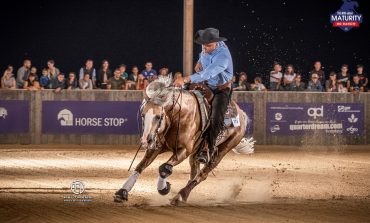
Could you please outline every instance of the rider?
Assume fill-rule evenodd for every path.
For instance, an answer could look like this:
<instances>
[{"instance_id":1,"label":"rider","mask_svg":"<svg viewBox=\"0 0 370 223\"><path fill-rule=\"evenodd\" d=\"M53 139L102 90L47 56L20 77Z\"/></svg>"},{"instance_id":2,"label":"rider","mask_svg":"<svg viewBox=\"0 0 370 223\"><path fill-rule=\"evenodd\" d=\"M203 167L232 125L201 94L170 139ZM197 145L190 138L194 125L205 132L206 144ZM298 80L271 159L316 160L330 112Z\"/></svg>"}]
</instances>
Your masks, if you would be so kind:
<instances>
[{"instance_id":1,"label":"rider","mask_svg":"<svg viewBox=\"0 0 370 223\"><path fill-rule=\"evenodd\" d=\"M183 81L185 84L194 83L206 83L212 91L214 95L212 102L210 120L210 124L206 132L206 137L208 144L209 153L212 156L215 151L215 146L217 138L223 129L224 125L224 117L228 107L231 90L231 82L233 74L233 65L231 55L228 48L224 42L228 39L219 36L219 30L214 28L206 28L206 29L198 31L195 36L195 43L202 45L202 50L195 68L196 73L190 76L184 77ZM202 163L209 163L209 158L206 146L198 155L197 160ZM176 83L176 85L180 85L183 83Z\"/></svg>"}]
</instances>

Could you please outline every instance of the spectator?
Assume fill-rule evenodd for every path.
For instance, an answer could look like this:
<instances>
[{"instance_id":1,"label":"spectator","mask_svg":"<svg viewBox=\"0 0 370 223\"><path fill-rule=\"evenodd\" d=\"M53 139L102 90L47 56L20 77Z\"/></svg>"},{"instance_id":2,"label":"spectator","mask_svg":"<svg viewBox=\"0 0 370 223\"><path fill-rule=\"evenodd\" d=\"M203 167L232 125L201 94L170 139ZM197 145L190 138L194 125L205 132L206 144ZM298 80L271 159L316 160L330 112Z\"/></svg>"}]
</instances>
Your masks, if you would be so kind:
<instances>
[{"instance_id":1,"label":"spectator","mask_svg":"<svg viewBox=\"0 0 370 223\"><path fill-rule=\"evenodd\" d=\"M53 59L49 59L47 62L47 64L48 70L47 68L49 78L50 80L55 79L56 79L60 72L60 70L59 69L55 67L55 61Z\"/></svg>"},{"instance_id":2,"label":"spectator","mask_svg":"<svg viewBox=\"0 0 370 223\"><path fill-rule=\"evenodd\" d=\"M109 79L107 87L108 89L117 90L121 90L125 89L125 81L121 76L121 70L119 68L114 71L114 76Z\"/></svg>"},{"instance_id":3,"label":"spectator","mask_svg":"<svg viewBox=\"0 0 370 223\"><path fill-rule=\"evenodd\" d=\"M36 76L34 73L30 73L27 80L24 83L24 84L23 88L26 89L30 89L34 86L34 82L37 81Z\"/></svg>"},{"instance_id":4,"label":"spectator","mask_svg":"<svg viewBox=\"0 0 370 223\"><path fill-rule=\"evenodd\" d=\"M273 71L270 72L270 90L272 91L279 90L282 78L282 74L281 72L282 68L280 64L276 62L275 61Z\"/></svg>"},{"instance_id":5,"label":"spectator","mask_svg":"<svg viewBox=\"0 0 370 223\"><path fill-rule=\"evenodd\" d=\"M253 90L254 91L265 91L267 90L265 86L262 83L262 79L260 77L256 77L254 80L254 84L251 85L251 87Z\"/></svg>"},{"instance_id":6,"label":"spectator","mask_svg":"<svg viewBox=\"0 0 370 223\"><path fill-rule=\"evenodd\" d=\"M356 93L360 92L364 92L364 88L360 81L360 78L356 73L353 77L353 79L350 84L350 92Z\"/></svg>"},{"instance_id":7,"label":"spectator","mask_svg":"<svg viewBox=\"0 0 370 223\"><path fill-rule=\"evenodd\" d=\"M350 74L348 74L348 66L347 64L343 64L341 68L341 72L338 75L338 84L340 81L343 85L343 86L347 88L347 90L349 89L350 85Z\"/></svg>"},{"instance_id":8,"label":"spectator","mask_svg":"<svg viewBox=\"0 0 370 223\"><path fill-rule=\"evenodd\" d=\"M338 92L343 93L347 93L348 91L349 90L345 87L344 87L342 82L338 82Z\"/></svg>"},{"instance_id":9,"label":"spectator","mask_svg":"<svg viewBox=\"0 0 370 223\"><path fill-rule=\"evenodd\" d=\"M80 69L79 76L79 80L83 79L85 74L88 73L91 80L92 80L93 86L96 86L96 71L94 67L93 66L93 60L89 59L86 62L85 67L83 67Z\"/></svg>"},{"instance_id":10,"label":"spectator","mask_svg":"<svg viewBox=\"0 0 370 223\"><path fill-rule=\"evenodd\" d=\"M138 82L137 81L138 76L139 72L139 70L137 66L133 66L131 72L133 72L129 75L128 80L130 80L134 83Z\"/></svg>"},{"instance_id":11,"label":"spectator","mask_svg":"<svg viewBox=\"0 0 370 223\"><path fill-rule=\"evenodd\" d=\"M145 67L145 68L141 73L143 74L144 78L148 79L150 81L152 77L157 75L157 74L156 70L153 69L153 65L152 62L146 62Z\"/></svg>"},{"instance_id":12,"label":"spectator","mask_svg":"<svg viewBox=\"0 0 370 223\"><path fill-rule=\"evenodd\" d=\"M313 73L319 74L318 75L318 79L320 82L320 83L324 84L326 79L325 74L325 73L322 69L322 65L320 61L315 61L314 65L314 69L310 72L309 71L309 75L311 78Z\"/></svg>"},{"instance_id":13,"label":"spectator","mask_svg":"<svg viewBox=\"0 0 370 223\"><path fill-rule=\"evenodd\" d=\"M13 67L12 66L8 66L3 75L1 79L1 88L4 89L16 89L16 81L14 77L13 71Z\"/></svg>"},{"instance_id":14,"label":"spectator","mask_svg":"<svg viewBox=\"0 0 370 223\"><path fill-rule=\"evenodd\" d=\"M78 83L77 81L75 72L70 72L68 78L68 80L66 82L66 89L70 90L77 89L78 87Z\"/></svg>"},{"instance_id":15,"label":"spectator","mask_svg":"<svg viewBox=\"0 0 370 223\"><path fill-rule=\"evenodd\" d=\"M302 76L301 74L297 74L294 80L291 85L291 89L289 90L294 91L305 91L305 84L302 80Z\"/></svg>"},{"instance_id":16,"label":"spectator","mask_svg":"<svg viewBox=\"0 0 370 223\"><path fill-rule=\"evenodd\" d=\"M161 68L159 71L159 76L168 76L169 70L168 68Z\"/></svg>"},{"instance_id":17,"label":"spectator","mask_svg":"<svg viewBox=\"0 0 370 223\"><path fill-rule=\"evenodd\" d=\"M325 86L326 92L338 92L338 82L336 77L336 73L335 72L331 72L328 80L326 80Z\"/></svg>"},{"instance_id":18,"label":"spectator","mask_svg":"<svg viewBox=\"0 0 370 223\"><path fill-rule=\"evenodd\" d=\"M231 85L231 89L236 90L234 89L238 87L238 82L236 80L236 76L234 75L233 74L232 78L231 82L232 80Z\"/></svg>"},{"instance_id":19,"label":"spectator","mask_svg":"<svg viewBox=\"0 0 370 223\"><path fill-rule=\"evenodd\" d=\"M128 73L126 72L126 68L127 68L125 64L121 64L119 67L121 79L122 78L125 80L129 79L128 78Z\"/></svg>"},{"instance_id":20,"label":"spectator","mask_svg":"<svg viewBox=\"0 0 370 223\"><path fill-rule=\"evenodd\" d=\"M25 83L23 82L27 80L30 73L31 63L32 62L28 59L25 59L23 62L23 66L18 69L17 74L17 80L16 78L17 83L17 87L22 88L23 88L24 84Z\"/></svg>"},{"instance_id":21,"label":"spectator","mask_svg":"<svg viewBox=\"0 0 370 223\"><path fill-rule=\"evenodd\" d=\"M85 90L92 90L93 88L93 84L91 78L90 80L90 75L89 73L85 73L83 77L83 79L79 80L79 85L80 89Z\"/></svg>"},{"instance_id":22,"label":"spectator","mask_svg":"<svg viewBox=\"0 0 370 223\"><path fill-rule=\"evenodd\" d=\"M51 87L51 81L48 71L48 69L44 68L42 71L42 76L40 78L40 84L41 88L46 89L50 89Z\"/></svg>"},{"instance_id":23,"label":"spectator","mask_svg":"<svg viewBox=\"0 0 370 223\"><path fill-rule=\"evenodd\" d=\"M289 64L288 66L287 64L286 70L283 77L283 84L281 86L281 90L284 90L289 91L291 89L291 85L295 78L296 74L295 75L293 65Z\"/></svg>"},{"instance_id":24,"label":"spectator","mask_svg":"<svg viewBox=\"0 0 370 223\"><path fill-rule=\"evenodd\" d=\"M112 75L112 71L109 68L109 64L108 60L103 60L102 63L102 65L97 74L97 77L96 84L98 88L105 89L107 88L107 83L110 77L111 79Z\"/></svg>"},{"instance_id":25,"label":"spectator","mask_svg":"<svg viewBox=\"0 0 370 223\"><path fill-rule=\"evenodd\" d=\"M37 68L33 66L32 68L31 66L30 73L31 75L32 73L35 77L37 81L39 78L38 79Z\"/></svg>"},{"instance_id":26,"label":"spectator","mask_svg":"<svg viewBox=\"0 0 370 223\"><path fill-rule=\"evenodd\" d=\"M41 87L39 81L34 81L32 86L28 87L28 90L41 90Z\"/></svg>"},{"instance_id":27,"label":"spectator","mask_svg":"<svg viewBox=\"0 0 370 223\"><path fill-rule=\"evenodd\" d=\"M146 79L145 79L144 75L140 74L139 74L137 79L136 86L136 90L142 90L146 89L146 88L149 83L150 82ZM180 73L179 72L175 74L175 81L176 79L176 74ZM181 73L180 74L181 76Z\"/></svg>"},{"instance_id":28,"label":"spectator","mask_svg":"<svg viewBox=\"0 0 370 223\"><path fill-rule=\"evenodd\" d=\"M64 89L66 89L66 85L65 76L63 73L59 73L56 79L52 79L52 81L51 88L54 89L55 92L59 92Z\"/></svg>"},{"instance_id":29,"label":"spectator","mask_svg":"<svg viewBox=\"0 0 370 223\"><path fill-rule=\"evenodd\" d=\"M250 89L250 85L247 81L247 74L244 72L240 72L239 77L238 84L237 82L237 87L232 90L241 91L248 91L252 89Z\"/></svg>"},{"instance_id":30,"label":"spectator","mask_svg":"<svg viewBox=\"0 0 370 223\"><path fill-rule=\"evenodd\" d=\"M357 75L359 76L360 80L360 82L364 88L364 91L367 91L368 89L368 78L367 73L366 75L363 71L364 67L363 65L357 65Z\"/></svg>"},{"instance_id":31,"label":"spectator","mask_svg":"<svg viewBox=\"0 0 370 223\"><path fill-rule=\"evenodd\" d=\"M319 80L318 81L319 77L317 73L313 73L311 77L311 79L308 84L307 91L314 92L322 92L323 90L323 88Z\"/></svg>"},{"instance_id":32,"label":"spectator","mask_svg":"<svg viewBox=\"0 0 370 223\"><path fill-rule=\"evenodd\" d=\"M135 82L134 82L130 80L126 80L125 89L126 90L136 90Z\"/></svg>"}]
</instances>

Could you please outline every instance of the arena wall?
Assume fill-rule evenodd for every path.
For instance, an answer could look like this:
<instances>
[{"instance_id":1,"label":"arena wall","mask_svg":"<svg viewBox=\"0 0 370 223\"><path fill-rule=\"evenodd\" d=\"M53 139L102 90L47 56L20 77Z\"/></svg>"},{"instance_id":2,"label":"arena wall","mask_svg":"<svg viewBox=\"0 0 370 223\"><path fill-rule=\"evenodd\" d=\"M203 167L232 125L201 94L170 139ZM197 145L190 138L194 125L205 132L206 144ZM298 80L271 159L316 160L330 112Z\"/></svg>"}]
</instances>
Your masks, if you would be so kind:
<instances>
[{"instance_id":1,"label":"arena wall","mask_svg":"<svg viewBox=\"0 0 370 223\"><path fill-rule=\"evenodd\" d=\"M288 145L322 145L357 144L370 144L370 111L370 93L348 94L337 93L285 92L233 92L233 98L239 103L253 103L253 136L259 144ZM137 144L139 140L139 135L135 134L71 134L50 134L42 132L42 101L141 101L143 96L141 91L108 91L104 90L82 91L64 91L57 94L50 90L37 91L13 90L11 91L0 91L0 101L4 101L25 100L29 102L29 128L28 132L22 133L0 133L0 144L8 144L6 143L14 144ZM328 134L320 134L292 135L288 136L284 135L273 135L268 133L267 128L267 114L266 105L271 102L292 103L358 103L363 105L363 124L364 128L362 134L358 136L352 135ZM3 129L8 127L2 126Z\"/></svg>"}]
</instances>

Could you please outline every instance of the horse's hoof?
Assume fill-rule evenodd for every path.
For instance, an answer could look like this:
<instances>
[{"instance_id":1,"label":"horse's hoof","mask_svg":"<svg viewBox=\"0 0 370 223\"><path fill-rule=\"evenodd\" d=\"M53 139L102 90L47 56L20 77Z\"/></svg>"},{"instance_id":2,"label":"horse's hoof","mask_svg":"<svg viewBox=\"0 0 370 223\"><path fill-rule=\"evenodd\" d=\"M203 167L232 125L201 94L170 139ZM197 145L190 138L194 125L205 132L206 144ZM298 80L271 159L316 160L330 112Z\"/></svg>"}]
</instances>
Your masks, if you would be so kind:
<instances>
[{"instance_id":1,"label":"horse's hoof","mask_svg":"<svg viewBox=\"0 0 370 223\"><path fill-rule=\"evenodd\" d=\"M162 190L158 190L158 193L161 195L166 195L170 192L171 188L171 184L168 182L166 182L166 187L163 189Z\"/></svg>"},{"instance_id":2,"label":"horse's hoof","mask_svg":"<svg viewBox=\"0 0 370 223\"><path fill-rule=\"evenodd\" d=\"M120 190L116 191L114 198L114 202L121 203L125 201L128 201L128 193L126 189L118 189Z\"/></svg>"},{"instance_id":3,"label":"horse's hoof","mask_svg":"<svg viewBox=\"0 0 370 223\"><path fill-rule=\"evenodd\" d=\"M183 200L180 194L178 194L171 200L170 204L174 206L180 206L182 204L187 203L184 201Z\"/></svg>"}]
</instances>

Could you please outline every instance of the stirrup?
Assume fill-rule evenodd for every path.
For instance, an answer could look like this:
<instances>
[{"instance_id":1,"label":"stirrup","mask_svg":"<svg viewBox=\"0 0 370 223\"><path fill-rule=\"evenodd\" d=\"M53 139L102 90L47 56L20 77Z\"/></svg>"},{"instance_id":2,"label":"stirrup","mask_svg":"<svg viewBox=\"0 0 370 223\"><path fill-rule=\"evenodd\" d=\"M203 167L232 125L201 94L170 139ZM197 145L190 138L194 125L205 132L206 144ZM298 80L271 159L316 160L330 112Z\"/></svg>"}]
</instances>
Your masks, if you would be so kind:
<instances>
[{"instance_id":1,"label":"stirrup","mask_svg":"<svg viewBox=\"0 0 370 223\"><path fill-rule=\"evenodd\" d=\"M208 151L202 151L198 154L197 159L197 161L202 164L207 164L209 161L210 160L209 153Z\"/></svg>"}]
</instances>

